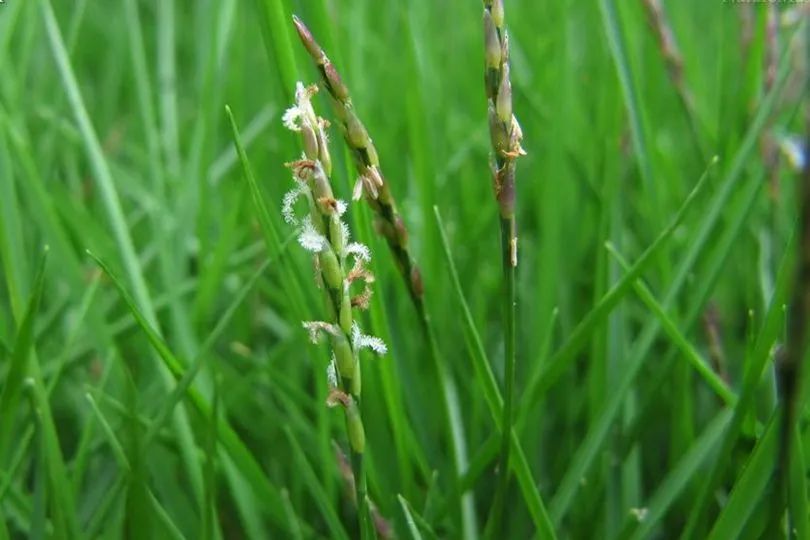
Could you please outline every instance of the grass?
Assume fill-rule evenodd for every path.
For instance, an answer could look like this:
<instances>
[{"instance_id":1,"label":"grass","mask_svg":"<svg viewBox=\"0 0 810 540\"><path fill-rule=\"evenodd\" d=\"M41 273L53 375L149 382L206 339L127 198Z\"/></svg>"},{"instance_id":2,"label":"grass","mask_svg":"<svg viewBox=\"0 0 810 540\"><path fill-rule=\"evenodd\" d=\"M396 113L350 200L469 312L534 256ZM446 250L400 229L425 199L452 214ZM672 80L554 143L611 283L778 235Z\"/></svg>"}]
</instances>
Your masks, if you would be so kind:
<instances>
[{"instance_id":1,"label":"grass","mask_svg":"<svg viewBox=\"0 0 810 540\"><path fill-rule=\"evenodd\" d=\"M807 536L807 331L789 323L806 319L807 220L798 195L808 176L771 151L792 136L807 139L808 96L806 66L808 29L788 22L801 4L763 5L697 1L506 2L512 104L528 155L517 160L515 217L520 253L513 283L517 309L511 325L501 245L501 211L493 201L481 2L283 0L101 3L5 0L0 15L0 538L374 538L738 538ZM281 216L282 196L292 186L285 164L300 155L299 141L281 126L297 82L317 83L321 77L292 25L293 12L307 23L351 92L351 106L373 142L391 202L407 228L407 245L396 234L378 235L379 208L357 201L345 216L356 240L369 245L375 282L367 311L354 313L364 331L382 338L390 349L385 357L361 356L364 458L352 475L352 446L341 409L327 408L329 347L312 345L300 322L325 318L324 291L314 286L312 263ZM341 113L322 88L313 104L328 120L334 196L350 200L358 155L340 139ZM353 477L366 478L367 497L353 493ZM424 295L408 269L419 267Z\"/></svg>"}]
</instances>

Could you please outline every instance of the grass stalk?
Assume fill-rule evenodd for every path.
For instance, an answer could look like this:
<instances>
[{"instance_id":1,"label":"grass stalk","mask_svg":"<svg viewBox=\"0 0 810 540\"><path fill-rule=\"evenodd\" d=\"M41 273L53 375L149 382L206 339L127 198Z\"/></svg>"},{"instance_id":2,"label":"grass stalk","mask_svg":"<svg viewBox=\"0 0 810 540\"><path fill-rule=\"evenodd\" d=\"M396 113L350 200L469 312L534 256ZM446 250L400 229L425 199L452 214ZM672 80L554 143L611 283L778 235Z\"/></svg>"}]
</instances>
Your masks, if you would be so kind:
<instances>
[{"instance_id":1,"label":"grass stalk","mask_svg":"<svg viewBox=\"0 0 810 540\"><path fill-rule=\"evenodd\" d=\"M418 310L423 301L424 292L421 273L409 249L408 242L408 232L381 168L377 150L365 126L357 115L347 87L329 58L313 36L310 30L299 17L293 16L294 25L305 48L316 64L321 76L323 86L330 96L345 141L351 152L359 177L354 187L353 198L357 200L364 195L375 216L377 230L385 239L391 251L398 269L405 280L407 289Z\"/></svg>"},{"instance_id":2,"label":"grass stalk","mask_svg":"<svg viewBox=\"0 0 810 540\"><path fill-rule=\"evenodd\" d=\"M384 237L416 310L421 330L426 342L428 353L442 400L442 421L446 430L450 435L453 463L453 492L459 495L458 480L463 465L466 461L466 451L462 429L453 419L452 406L449 390L451 382L450 375L442 362L429 311L424 299L424 286L420 270L408 246L408 232L381 168L378 153L366 128L356 113L349 91L333 64L308 27L299 17L293 15L293 22L302 43L318 68L323 86L329 95L345 141L349 149L359 177L354 187L353 198L358 200L363 194L375 217L375 229ZM467 530L465 537L473 533Z\"/></svg>"},{"instance_id":3,"label":"grass stalk","mask_svg":"<svg viewBox=\"0 0 810 540\"><path fill-rule=\"evenodd\" d=\"M325 321L303 322L313 341L317 341L321 334L328 336L332 351L332 359L327 370L330 389L326 404L344 409L355 489L360 537L365 539L374 537L367 488L365 451L366 439L361 406L361 378L360 349L369 348L381 355L387 351L385 344L378 338L362 334L354 317L353 309L367 309L372 292L370 285L375 279L366 266L370 259L369 249L363 244L350 241L349 228L341 219L348 205L334 196L330 180L332 165L326 134L328 122L315 114L310 98L318 91L316 86L305 87L299 82L296 89L296 104L284 114L285 127L301 134L305 158L286 164L292 169L296 185L284 198L283 213L286 222L302 226L298 242L314 255L318 285L325 291L327 317ZM306 198L309 213L301 220L295 215L294 205L299 198ZM351 292L352 285L363 285L363 290L354 297Z\"/></svg>"},{"instance_id":4,"label":"grass stalk","mask_svg":"<svg viewBox=\"0 0 810 540\"><path fill-rule=\"evenodd\" d=\"M509 480L510 441L513 422L514 385L516 356L516 312L515 279L517 263L517 237L515 212L516 198L515 175L516 159L525 153L521 147L522 131L512 111L512 90L510 74L510 54L508 34L506 30L503 0L484 0L485 87L488 104L489 127L494 160L491 170L496 201L499 207L501 236L501 254L503 273L504 368L504 402L501 426L500 476L493 505L488 520L487 530L489 538L500 534L500 520Z\"/></svg>"}]
</instances>

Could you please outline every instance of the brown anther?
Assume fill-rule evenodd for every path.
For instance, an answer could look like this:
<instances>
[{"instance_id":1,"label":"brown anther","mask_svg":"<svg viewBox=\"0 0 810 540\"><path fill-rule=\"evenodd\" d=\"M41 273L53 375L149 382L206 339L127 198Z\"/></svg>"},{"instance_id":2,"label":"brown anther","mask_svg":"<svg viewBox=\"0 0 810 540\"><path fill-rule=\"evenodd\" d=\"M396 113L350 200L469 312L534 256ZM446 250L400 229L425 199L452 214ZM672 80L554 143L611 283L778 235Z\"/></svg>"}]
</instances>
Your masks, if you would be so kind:
<instances>
[{"instance_id":1,"label":"brown anther","mask_svg":"<svg viewBox=\"0 0 810 540\"><path fill-rule=\"evenodd\" d=\"M361 259L357 259L352 269L347 273L346 280L350 285L356 281L361 280L368 284L374 282L375 278L372 272L365 267L363 262Z\"/></svg>"},{"instance_id":2,"label":"brown anther","mask_svg":"<svg viewBox=\"0 0 810 540\"><path fill-rule=\"evenodd\" d=\"M311 172L313 172L316 168L316 162L308 159L301 160L297 160L292 162L285 163L285 166L291 169L296 177L301 180L306 180Z\"/></svg>"},{"instance_id":3,"label":"brown anther","mask_svg":"<svg viewBox=\"0 0 810 540\"><path fill-rule=\"evenodd\" d=\"M331 408L338 406L349 407L352 401L350 396L344 392L336 388L332 388L329 392L326 399L326 405Z\"/></svg>"},{"instance_id":4,"label":"brown anther","mask_svg":"<svg viewBox=\"0 0 810 540\"><path fill-rule=\"evenodd\" d=\"M379 194L377 181L366 173L361 176L363 187L367 195L373 199L377 199ZM375 170L371 168L367 170Z\"/></svg>"},{"instance_id":5,"label":"brown anther","mask_svg":"<svg viewBox=\"0 0 810 540\"><path fill-rule=\"evenodd\" d=\"M351 304L353 308L357 308L361 310L366 310L369 308L370 300L372 293L371 288L367 286L362 293L351 298Z\"/></svg>"},{"instance_id":6,"label":"brown anther","mask_svg":"<svg viewBox=\"0 0 810 540\"><path fill-rule=\"evenodd\" d=\"M325 213L329 214L333 213L337 211L337 200L331 197L320 197L317 201L323 209Z\"/></svg>"},{"instance_id":7,"label":"brown anther","mask_svg":"<svg viewBox=\"0 0 810 540\"><path fill-rule=\"evenodd\" d=\"M385 184L379 170L376 166L371 166L366 169L366 175L379 187L381 187Z\"/></svg>"}]
</instances>

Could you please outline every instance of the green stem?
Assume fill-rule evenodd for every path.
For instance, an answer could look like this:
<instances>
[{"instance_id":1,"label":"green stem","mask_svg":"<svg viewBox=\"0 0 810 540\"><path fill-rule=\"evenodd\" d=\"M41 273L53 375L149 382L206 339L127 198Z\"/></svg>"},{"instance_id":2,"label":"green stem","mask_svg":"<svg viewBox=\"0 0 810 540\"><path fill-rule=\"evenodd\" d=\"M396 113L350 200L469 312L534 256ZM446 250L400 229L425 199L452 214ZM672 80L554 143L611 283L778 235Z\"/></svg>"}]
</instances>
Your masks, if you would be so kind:
<instances>
[{"instance_id":1,"label":"green stem","mask_svg":"<svg viewBox=\"0 0 810 540\"><path fill-rule=\"evenodd\" d=\"M504 276L503 308L504 312L504 402L502 411L500 476L487 528L487 537L498 538L503 508L510 477L509 466L513 420L514 385L516 360L516 299L515 286L516 262L516 221L513 214L506 217L501 217L500 223L501 227L502 261Z\"/></svg>"},{"instance_id":2,"label":"green stem","mask_svg":"<svg viewBox=\"0 0 810 540\"><path fill-rule=\"evenodd\" d=\"M373 525L371 519L367 495L367 483L365 473L364 454L351 449L351 462L354 478L355 492L358 521L361 540L370 540L376 538Z\"/></svg>"}]
</instances>

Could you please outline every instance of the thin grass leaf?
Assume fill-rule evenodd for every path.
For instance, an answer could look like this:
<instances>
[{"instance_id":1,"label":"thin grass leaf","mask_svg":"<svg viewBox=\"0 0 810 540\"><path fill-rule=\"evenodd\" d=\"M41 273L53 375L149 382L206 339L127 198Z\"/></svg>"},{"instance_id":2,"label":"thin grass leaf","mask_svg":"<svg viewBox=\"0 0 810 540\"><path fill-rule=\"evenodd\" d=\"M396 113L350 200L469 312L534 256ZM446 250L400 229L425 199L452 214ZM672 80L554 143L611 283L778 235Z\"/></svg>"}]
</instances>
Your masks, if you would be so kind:
<instances>
[{"instance_id":1,"label":"thin grass leaf","mask_svg":"<svg viewBox=\"0 0 810 540\"><path fill-rule=\"evenodd\" d=\"M451 252L446 232L438 208L434 206L434 214L441 237L443 249L457 299L462 312L464 327L468 348L473 360L476 380L481 389L496 427L500 430L500 425L503 402L479 335L465 298ZM512 430L511 438L512 450L514 454L511 466L518 480L523 496L538 532L544 538L556 538L554 530L535 482L515 430Z\"/></svg>"},{"instance_id":2,"label":"thin grass leaf","mask_svg":"<svg viewBox=\"0 0 810 540\"><path fill-rule=\"evenodd\" d=\"M639 540L650 537L665 516L670 507L682 494L690 482L696 478L700 468L717 445L723 432L731 418L731 412L727 410L718 414L709 424L695 441L692 446L683 456L678 463L663 480L648 499L647 503L644 507L644 517L635 523L628 520L619 538L630 538L634 540Z\"/></svg>"},{"instance_id":3,"label":"thin grass leaf","mask_svg":"<svg viewBox=\"0 0 810 540\"><path fill-rule=\"evenodd\" d=\"M283 487L281 491L285 514L287 515L289 523L289 527L292 532L290 537L294 540L303 540L303 534L299 523L298 522L298 518L295 514L290 499L289 491Z\"/></svg>"},{"instance_id":4,"label":"thin grass leaf","mask_svg":"<svg viewBox=\"0 0 810 540\"><path fill-rule=\"evenodd\" d=\"M40 0L41 10L52 53L62 80L71 108L80 132L101 198L126 275L133 291L134 303L144 315L145 320L160 333L156 315L118 194L109 166L89 116L66 50L61 33L49 0ZM185 411L181 409L177 411L175 422L186 472L197 499L201 499L202 485L202 475L199 465L195 459L194 442L192 432ZM169 387L171 383L171 374L158 362L158 371L165 386Z\"/></svg>"},{"instance_id":5,"label":"thin grass leaf","mask_svg":"<svg viewBox=\"0 0 810 540\"><path fill-rule=\"evenodd\" d=\"M242 142L240 134L230 107L226 105L225 110L230 124L233 140L241 163L244 176L248 184L251 196L268 252L271 258L275 260L280 267L285 284L284 288L288 295L296 316L301 320L307 320L308 310L299 276L293 272L281 254L282 250L281 236L273 216L269 211L260 188L255 178Z\"/></svg>"},{"instance_id":6,"label":"thin grass leaf","mask_svg":"<svg viewBox=\"0 0 810 540\"><path fill-rule=\"evenodd\" d=\"M123 447L116 436L112 428L90 393L86 393L85 397L89 404L101 427L103 432L106 437L118 465L123 471L128 472L131 470L130 462Z\"/></svg>"},{"instance_id":7,"label":"thin grass leaf","mask_svg":"<svg viewBox=\"0 0 810 540\"><path fill-rule=\"evenodd\" d=\"M407 535L406 538L410 538L410 540L422 540L422 536L417 526L411 511L410 506L407 502L401 495L397 495L397 499L405 522Z\"/></svg>"},{"instance_id":8,"label":"thin grass leaf","mask_svg":"<svg viewBox=\"0 0 810 540\"><path fill-rule=\"evenodd\" d=\"M618 410L625 395L632 385L633 378L643 364L647 352L657 336L659 325L658 321L651 321L645 328L637 342L618 388L613 392L600 417L588 434L573 460L550 507L554 521L558 523L567 511L580 484L581 479L592 462L609 429L612 419ZM704 214L694 238L680 264L663 302L664 308L668 308L674 301L684 284L692 266L708 243L709 237L734 190L738 189L737 180L742 173L746 158L753 149L757 137L764 126L765 120L775 103L775 99L785 82L787 75L787 63L783 63L778 83L760 108L746 135L746 139L738 150L725 177L712 202L708 212ZM738 213L738 220L727 232L728 243L722 243L713 251L722 260L742 226L743 221L750 211L750 205L743 205L747 209ZM760 184L749 180L748 193L755 197ZM707 285L714 282L715 277L703 280ZM689 517L692 521L697 519L696 512Z\"/></svg>"},{"instance_id":9,"label":"thin grass leaf","mask_svg":"<svg viewBox=\"0 0 810 540\"><path fill-rule=\"evenodd\" d=\"M713 370L708 363L680 331L677 324L669 317L646 285L641 280L637 280L633 286L635 291L648 308L652 311L659 320L664 330L682 353L684 357L712 390L724 401L726 405L733 406L736 401L736 397L725 381L717 374ZM625 271L628 271L630 267L627 261L612 243L608 242L605 247L609 253L615 257Z\"/></svg>"},{"instance_id":10,"label":"thin grass leaf","mask_svg":"<svg viewBox=\"0 0 810 540\"><path fill-rule=\"evenodd\" d=\"M587 340L596 327L601 324L613 309L630 291L633 284L642 274L669 240L676 229L680 225L689 209L693 206L699 195L708 182L711 170L718 161L716 157L709 165L682 204L670 222L640 256L625 274L599 301L596 306L583 317L564 344L555 352L545 365L536 386L526 389L517 416L517 425L521 424L528 411L536 405L550 386L554 384L575 359L575 355L587 344Z\"/></svg>"},{"instance_id":11,"label":"thin grass leaf","mask_svg":"<svg viewBox=\"0 0 810 540\"><path fill-rule=\"evenodd\" d=\"M291 16L281 0L254 0L254 5L256 9L268 58L277 68L281 85L285 92L287 102L293 102L293 90L298 79L298 74L289 24Z\"/></svg>"},{"instance_id":12,"label":"thin grass leaf","mask_svg":"<svg viewBox=\"0 0 810 540\"><path fill-rule=\"evenodd\" d=\"M34 339L34 323L38 312L44 285L44 271L47 257L43 255L34 279L33 291L19 325L19 329L14 344L14 348L3 385L0 389L0 459L4 464L11 445L14 426L19 417L18 414L24 381L29 371L29 360L33 353ZM12 274L7 274L10 280Z\"/></svg>"},{"instance_id":13,"label":"thin grass leaf","mask_svg":"<svg viewBox=\"0 0 810 540\"><path fill-rule=\"evenodd\" d=\"M0 185L0 255L3 270L7 277L5 281L8 289L11 310L11 314L16 318L20 318L25 310L24 300L28 294L29 278L25 263L26 259L23 252L22 235L22 225L19 212L13 173L11 166L12 161L7 144L5 133L0 123L0 178L4 178Z\"/></svg>"},{"instance_id":14,"label":"thin grass leaf","mask_svg":"<svg viewBox=\"0 0 810 540\"><path fill-rule=\"evenodd\" d=\"M147 288L124 214L118 193L108 164L89 116L67 53L61 33L49 0L39 0L46 31L54 58L87 153L107 216L128 279L133 289L135 298L140 309L144 311L147 320L155 326L156 319Z\"/></svg>"},{"instance_id":15,"label":"thin grass leaf","mask_svg":"<svg viewBox=\"0 0 810 540\"><path fill-rule=\"evenodd\" d=\"M205 446L204 487L204 498L203 515L201 516L200 537L205 540L221 537L220 526L217 511L216 453L217 449L217 427L220 416L220 390L222 383L220 374L216 371L213 381L212 412L207 424L207 437Z\"/></svg>"},{"instance_id":16,"label":"thin grass leaf","mask_svg":"<svg viewBox=\"0 0 810 540\"><path fill-rule=\"evenodd\" d=\"M746 360L742 388L739 392L739 397L734 407L734 414L730 423L723 436L723 441L709 474L693 504L689 519L682 534L683 537L690 537L698 526L703 514L707 509L706 503L725 466L743 426L744 421L754 401L759 382L768 362L772 360L772 346L778 338L783 325L782 314L782 307L786 301L790 284L791 268L793 268L793 249L796 238L792 238L783 257L778 270L772 297L759 332Z\"/></svg>"},{"instance_id":17,"label":"thin grass leaf","mask_svg":"<svg viewBox=\"0 0 810 540\"><path fill-rule=\"evenodd\" d=\"M285 527L286 520L281 509L279 490L269 482L266 475L231 427L223 418L220 422L220 439L224 448L233 459L234 463L255 490L257 496L265 500L268 513L281 528ZM185 374L181 364L162 339L148 323L121 282L103 260L90 253L93 258L112 280L133 316L166 367L174 376L179 384ZM196 389L189 385L192 379L188 378L186 392L193 406L204 419L210 418L211 412L210 406Z\"/></svg>"},{"instance_id":18,"label":"thin grass leaf","mask_svg":"<svg viewBox=\"0 0 810 540\"><path fill-rule=\"evenodd\" d=\"M181 531L179 527L175 523L164 507L150 490L148 494L149 501L151 502L153 510L157 517L159 523L163 524L164 538L170 538L174 540L185 540L186 536Z\"/></svg>"},{"instance_id":19,"label":"thin grass leaf","mask_svg":"<svg viewBox=\"0 0 810 540\"><path fill-rule=\"evenodd\" d=\"M728 500L719 515L709 535L707 540L719 540L738 537L773 476L774 466L778 448L779 418L783 411L778 410L773 415L742 472L735 483Z\"/></svg>"},{"instance_id":20,"label":"thin grass leaf","mask_svg":"<svg viewBox=\"0 0 810 540\"><path fill-rule=\"evenodd\" d=\"M304 451L288 426L284 426L284 431L292 450L293 455L297 464L297 470L301 474L303 481L325 520L330 532L331 537L345 540L349 540L349 535L337 515L334 506L330 500L316 474L307 460L306 455Z\"/></svg>"}]
</instances>

